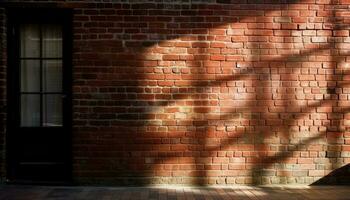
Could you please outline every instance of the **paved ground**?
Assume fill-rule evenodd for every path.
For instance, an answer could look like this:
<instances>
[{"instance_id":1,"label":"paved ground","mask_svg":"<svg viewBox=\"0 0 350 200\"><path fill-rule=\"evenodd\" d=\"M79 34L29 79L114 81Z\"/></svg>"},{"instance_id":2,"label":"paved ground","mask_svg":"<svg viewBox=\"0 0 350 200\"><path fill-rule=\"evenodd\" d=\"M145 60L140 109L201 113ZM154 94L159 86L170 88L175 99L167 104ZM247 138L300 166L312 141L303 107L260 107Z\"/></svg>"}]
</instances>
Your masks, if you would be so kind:
<instances>
[{"instance_id":1,"label":"paved ground","mask_svg":"<svg viewBox=\"0 0 350 200\"><path fill-rule=\"evenodd\" d=\"M73 199L80 200L110 200L119 199L123 200L150 199L157 199L181 200L185 199L204 200L266 200L306 200L310 199L317 200L350 200L350 186L319 186L315 187L299 186L252 187L244 186L240 187L236 186L232 187L181 187L177 186L141 187L90 187L74 186L70 187L48 186L26 186L4 185L0 187L0 199L13 200L37 200L46 199L69 200Z\"/></svg>"}]
</instances>

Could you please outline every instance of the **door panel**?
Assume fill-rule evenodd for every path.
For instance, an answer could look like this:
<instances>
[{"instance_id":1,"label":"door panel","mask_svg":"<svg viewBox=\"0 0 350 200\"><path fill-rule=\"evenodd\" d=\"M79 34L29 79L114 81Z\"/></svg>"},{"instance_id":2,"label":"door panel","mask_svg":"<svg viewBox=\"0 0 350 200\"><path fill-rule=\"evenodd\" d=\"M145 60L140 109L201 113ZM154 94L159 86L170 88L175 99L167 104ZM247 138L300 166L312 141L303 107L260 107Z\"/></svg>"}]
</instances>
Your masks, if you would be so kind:
<instances>
[{"instance_id":1,"label":"door panel","mask_svg":"<svg viewBox=\"0 0 350 200\"><path fill-rule=\"evenodd\" d=\"M70 35L70 23L67 23L67 13L60 11L36 11L26 10L20 13L24 15L9 15L9 57L9 108L8 139L9 179L16 181L34 181L57 182L68 181L70 177L70 134L71 130L70 101L71 92L70 75L70 52L68 43Z\"/></svg>"}]
</instances>

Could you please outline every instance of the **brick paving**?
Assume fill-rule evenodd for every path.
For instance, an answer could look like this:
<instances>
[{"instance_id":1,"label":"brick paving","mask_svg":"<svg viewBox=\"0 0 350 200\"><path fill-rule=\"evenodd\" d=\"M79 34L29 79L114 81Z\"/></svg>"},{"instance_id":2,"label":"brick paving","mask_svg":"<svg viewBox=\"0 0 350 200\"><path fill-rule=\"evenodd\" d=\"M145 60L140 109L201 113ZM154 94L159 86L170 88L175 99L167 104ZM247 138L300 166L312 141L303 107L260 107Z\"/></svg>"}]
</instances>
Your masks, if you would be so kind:
<instances>
[{"instance_id":1,"label":"brick paving","mask_svg":"<svg viewBox=\"0 0 350 200\"><path fill-rule=\"evenodd\" d=\"M61 186L34 186L12 185L4 185L0 187L0 200L40 200L44 199L57 200L129 200L147 199L154 200L215 200L300 200L350 200L350 186L315 186L311 187L305 186L281 186L259 187L244 186L222 187L190 187L168 186L140 187L105 187L73 186L69 187Z\"/></svg>"}]
</instances>

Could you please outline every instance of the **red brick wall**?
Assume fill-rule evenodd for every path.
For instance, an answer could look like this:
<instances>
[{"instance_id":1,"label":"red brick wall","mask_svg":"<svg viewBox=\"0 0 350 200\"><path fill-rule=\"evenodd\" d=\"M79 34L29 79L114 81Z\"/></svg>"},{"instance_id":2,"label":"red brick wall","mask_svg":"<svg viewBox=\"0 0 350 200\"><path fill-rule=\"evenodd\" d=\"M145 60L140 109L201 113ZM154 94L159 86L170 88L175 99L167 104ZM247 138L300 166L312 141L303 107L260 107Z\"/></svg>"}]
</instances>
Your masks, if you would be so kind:
<instances>
[{"instance_id":1,"label":"red brick wall","mask_svg":"<svg viewBox=\"0 0 350 200\"><path fill-rule=\"evenodd\" d=\"M138 1L131 3L57 3L57 7L74 8L73 91L73 175L77 183L112 183L123 184L142 183L229 184L313 183L333 170L350 162L350 65L349 61L350 45L349 33L350 21L350 0L318 0L282 1L222 0L203 0L188 2L174 1L170 2Z\"/></svg>"}]
</instances>

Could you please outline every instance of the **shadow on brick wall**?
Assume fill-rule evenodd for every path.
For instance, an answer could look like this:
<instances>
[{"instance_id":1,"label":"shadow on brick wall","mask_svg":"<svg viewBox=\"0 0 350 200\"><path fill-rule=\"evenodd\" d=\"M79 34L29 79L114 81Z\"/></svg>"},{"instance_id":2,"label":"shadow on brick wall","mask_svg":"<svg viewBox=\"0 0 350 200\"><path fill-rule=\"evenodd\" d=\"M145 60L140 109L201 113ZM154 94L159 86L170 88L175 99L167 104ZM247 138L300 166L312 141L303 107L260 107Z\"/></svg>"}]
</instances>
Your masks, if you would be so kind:
<instances>
[{"instance_id":1,"label":"shadow on brick wall","mask_svg":"<svg viewBox=\"0 0 350 200\"><path fill-rule=\"evenodd\" d=\"M266 13L277 11L287 11L295 2L282 2L286 4L244 4L242 8L237 4L168 4L139 4L121 5L105 4L111 15L102 16L98 13L90 20L107 20L107 22L86 22L74 31L81 41L76 42L75 77L74 117L75 121L75 176L82 182L94 181L98 182L124 184L177 183L202 185L211 184L247 184L294 183L298 177L323 177L323 171L335 169L342 164L341 151L345 129L342 119L348 110L338 102L346 83L343 79L343 73L350 73L341 68L347 57L334 49L338 43L332 29L345 30L344 19L333 14L327 22L331 27L331 34L325 42L295 50L290 38L293 31L307 31L306 22L297 23L297 27L280 28L285 20L291 20L292 16L279 19L278 26L264 29L237 26L248 22L258 28L263 22L258 20ZM283 46L281 52L264 52L264 48L273 51L270 39L278 39L277 43ZM101 26L114 34L101 34L105 41L96 40L100 30L95 26ZM84 16L78 10L75 18L83 20ZM101 11L85 9L84 14ZM225 35L229 30L238 31L229 36ZM278 30L278 36L270 35L272 30ZM294 85L304 82L308 82L306 86ZM324 85L309 85L313 81ZM230 13L227 6L238 13Z\"/></svg>"}]
</instances>

